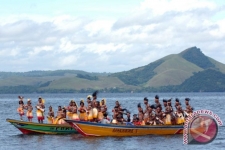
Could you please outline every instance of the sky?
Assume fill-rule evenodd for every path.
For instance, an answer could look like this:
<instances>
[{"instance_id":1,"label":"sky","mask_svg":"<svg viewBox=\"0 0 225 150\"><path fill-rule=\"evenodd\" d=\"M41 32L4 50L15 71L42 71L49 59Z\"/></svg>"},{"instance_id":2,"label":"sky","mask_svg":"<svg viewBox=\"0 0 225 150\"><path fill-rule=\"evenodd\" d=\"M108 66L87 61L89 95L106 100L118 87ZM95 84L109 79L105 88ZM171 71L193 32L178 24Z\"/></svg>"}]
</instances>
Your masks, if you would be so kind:
<instances>
[{"instance_id":1,"label":"sky","mask_svg":"<svg viewBox=\"0 0 225 150\"><path fill-rule=\"evenodd\" d=\"M204 54L216 60L225 64L225 0L125 0L106 0L56 0L52 1L40 0L0 0L0 71L9 72L23 72L35 70L62 70L66 69L75 70L81 70L91 72L117 72L129 70L138 67L146 65L154 61L171 54L177 54L186 49L195 46L201 49Z\"/></svg>"}]
</instances>

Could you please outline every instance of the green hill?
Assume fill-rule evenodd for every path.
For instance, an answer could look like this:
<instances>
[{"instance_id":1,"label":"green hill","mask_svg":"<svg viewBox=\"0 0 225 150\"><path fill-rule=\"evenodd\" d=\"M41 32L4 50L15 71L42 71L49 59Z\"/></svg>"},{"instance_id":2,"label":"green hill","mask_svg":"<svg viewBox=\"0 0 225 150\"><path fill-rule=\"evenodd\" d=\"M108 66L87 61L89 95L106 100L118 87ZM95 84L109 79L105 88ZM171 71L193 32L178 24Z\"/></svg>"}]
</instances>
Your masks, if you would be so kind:
<instances>
[{"instance_id":1,"label":"green hill","mask_svg":"<svg viewBox=\"0 0 225 150\"><path fill-rule=\"evenodd\" d=\"M177 87L177 91L195 92L221 92L225 91L225 74L224 74L219 71L212 69L206 69L206 70L196 73L196 74L188 79L179 86Z\"/></svg>"},{"instance_id":2,"label":"green hill","mask_svg":"<svg viewBox=\"0 0 225 150\"><path fill-rule=\"evenodd\" d=\"M93 73L77 70L67 70L45 71L14 72L0 72L0 93L21 93L44 92L91 92L98 89L103 92L127 92L134 91L141 92L145 91L150 92L179 92L220 91L225 91L225 65L209 57L204 55L200 49L196 47L191 47L177 54L172 54L164 57L147 65L126 71L111 74L109 73Z\"/></svg>"}]
</instances>

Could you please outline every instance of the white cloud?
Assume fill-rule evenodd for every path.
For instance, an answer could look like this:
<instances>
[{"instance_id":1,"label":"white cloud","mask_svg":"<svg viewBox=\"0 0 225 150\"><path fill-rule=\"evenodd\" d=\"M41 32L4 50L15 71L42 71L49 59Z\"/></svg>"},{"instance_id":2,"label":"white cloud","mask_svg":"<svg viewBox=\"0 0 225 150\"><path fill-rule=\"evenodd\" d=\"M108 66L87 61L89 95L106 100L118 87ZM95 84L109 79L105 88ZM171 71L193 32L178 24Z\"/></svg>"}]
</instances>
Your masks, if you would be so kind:
<instances>
[{"instance_id":1,"label":"white cloud","mask_svg":"<svg viewBox=\"0 0 225 150\"><path fill-rule=\"evenodd\" d=\"M191 46L198 46L207 55L225 63L223 46L225 48L225 17L216 20L212 18L223 10L224 6L219 5L213 1L201 0L161 0L157 1L153 0L145 0L137 7L135 7L131 14L127 16L120 16L107 18L103 13L101 18L91 18L87 16L84 17L67 13L53 16L49 16L38 14L25 14L11 15L0 17L0 63L5 65L1 69L1 71L16 71L69 69L76 69L94 72L114 72L126 70L145 65L167 55L173 53L177 53Z\"/></svg>"}]
</instances>

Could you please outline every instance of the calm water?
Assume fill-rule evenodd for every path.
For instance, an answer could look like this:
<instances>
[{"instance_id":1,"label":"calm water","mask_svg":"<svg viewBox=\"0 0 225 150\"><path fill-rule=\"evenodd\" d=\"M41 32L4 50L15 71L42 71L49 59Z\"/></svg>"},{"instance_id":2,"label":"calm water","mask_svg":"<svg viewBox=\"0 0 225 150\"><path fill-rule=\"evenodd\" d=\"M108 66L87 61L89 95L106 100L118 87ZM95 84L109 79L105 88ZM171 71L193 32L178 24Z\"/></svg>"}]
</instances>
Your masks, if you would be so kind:
<instances>
[{"instance_id":1,"label":"calm water","mask_svg":"<svg viewBox=\"0 0 225 150\"><path fill-rule=\"evenodd\" d=\"M219 127L219 132L216 139L213 142L206 145L183 145L182 135L159 136L155 135L132 137L123 137L119 138L113 137L83 137L79 134L75 135L22 135L21 132L12 125L4 120L7 118L18 119L20 118L16 111L18 104L17 95L9 94L11 95L4 94L0 94L0 121L1 119L0 128L0 150L23 149L39 149L43 150L52 149L84 149L88 150L95 149L139 149L163 149L167 148L178 149L224 149L225 145L225 127ZM225 110L224 106L225 100L225 93L159 93L160 101L164 98L175 98L178 97L184 106L184 98L187 97L191 98L191 104L196 110L201 109L208 109L216 113L225 123ZM142 93L138 94L134 93L124 94L113 94L99 93L98 100L106 97L108 109L111 111L116 100L120 101L123 107L128 109L133 113L137 113L137 103L143 103L143 98L147 96L149 98L149 102L152 104L154 100L155 93ZM72 98L78 103L82 98L86 99L87 94L24 94L25 100L28 98L32 99L33 105L35 105L39 96L42 96L46 101L46 107L52 105L55 111L55 113L58 105L66 106ZM172 106L174 104L174 99L173 100ZM36 118L33 119L36 123Z\"/></svg>"}]
</instances>

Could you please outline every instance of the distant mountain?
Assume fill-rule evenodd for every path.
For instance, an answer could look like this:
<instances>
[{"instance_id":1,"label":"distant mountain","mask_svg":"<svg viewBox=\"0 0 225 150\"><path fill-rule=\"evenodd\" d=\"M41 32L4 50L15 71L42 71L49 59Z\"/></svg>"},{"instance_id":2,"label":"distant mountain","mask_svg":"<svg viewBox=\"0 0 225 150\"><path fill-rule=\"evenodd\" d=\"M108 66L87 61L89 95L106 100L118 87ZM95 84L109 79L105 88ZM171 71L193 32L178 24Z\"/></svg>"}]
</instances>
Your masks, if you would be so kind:
<instances>
[{"instance_id":1,"label":"distant mountain","mask_svg":"<svg viewBox=\"0 0 225 150\"><path fill-rule=\"evenodd\" d=\"M111 74L107 73L93 73L77 70L67 70L45 71L15 72L0 72L0 93L21 93L44 92L49 92L53 93L58 92L91 92L97 89L103 92L128 92L132 91L141 92L145 91L148 92L199 92L203 91L208 92L225 91L225 65L209 57L204 55L200 49L196 47L191 47L177 54L172 54L150 63L144 66L121 72Z\"/></svg>"}]
</instances>

